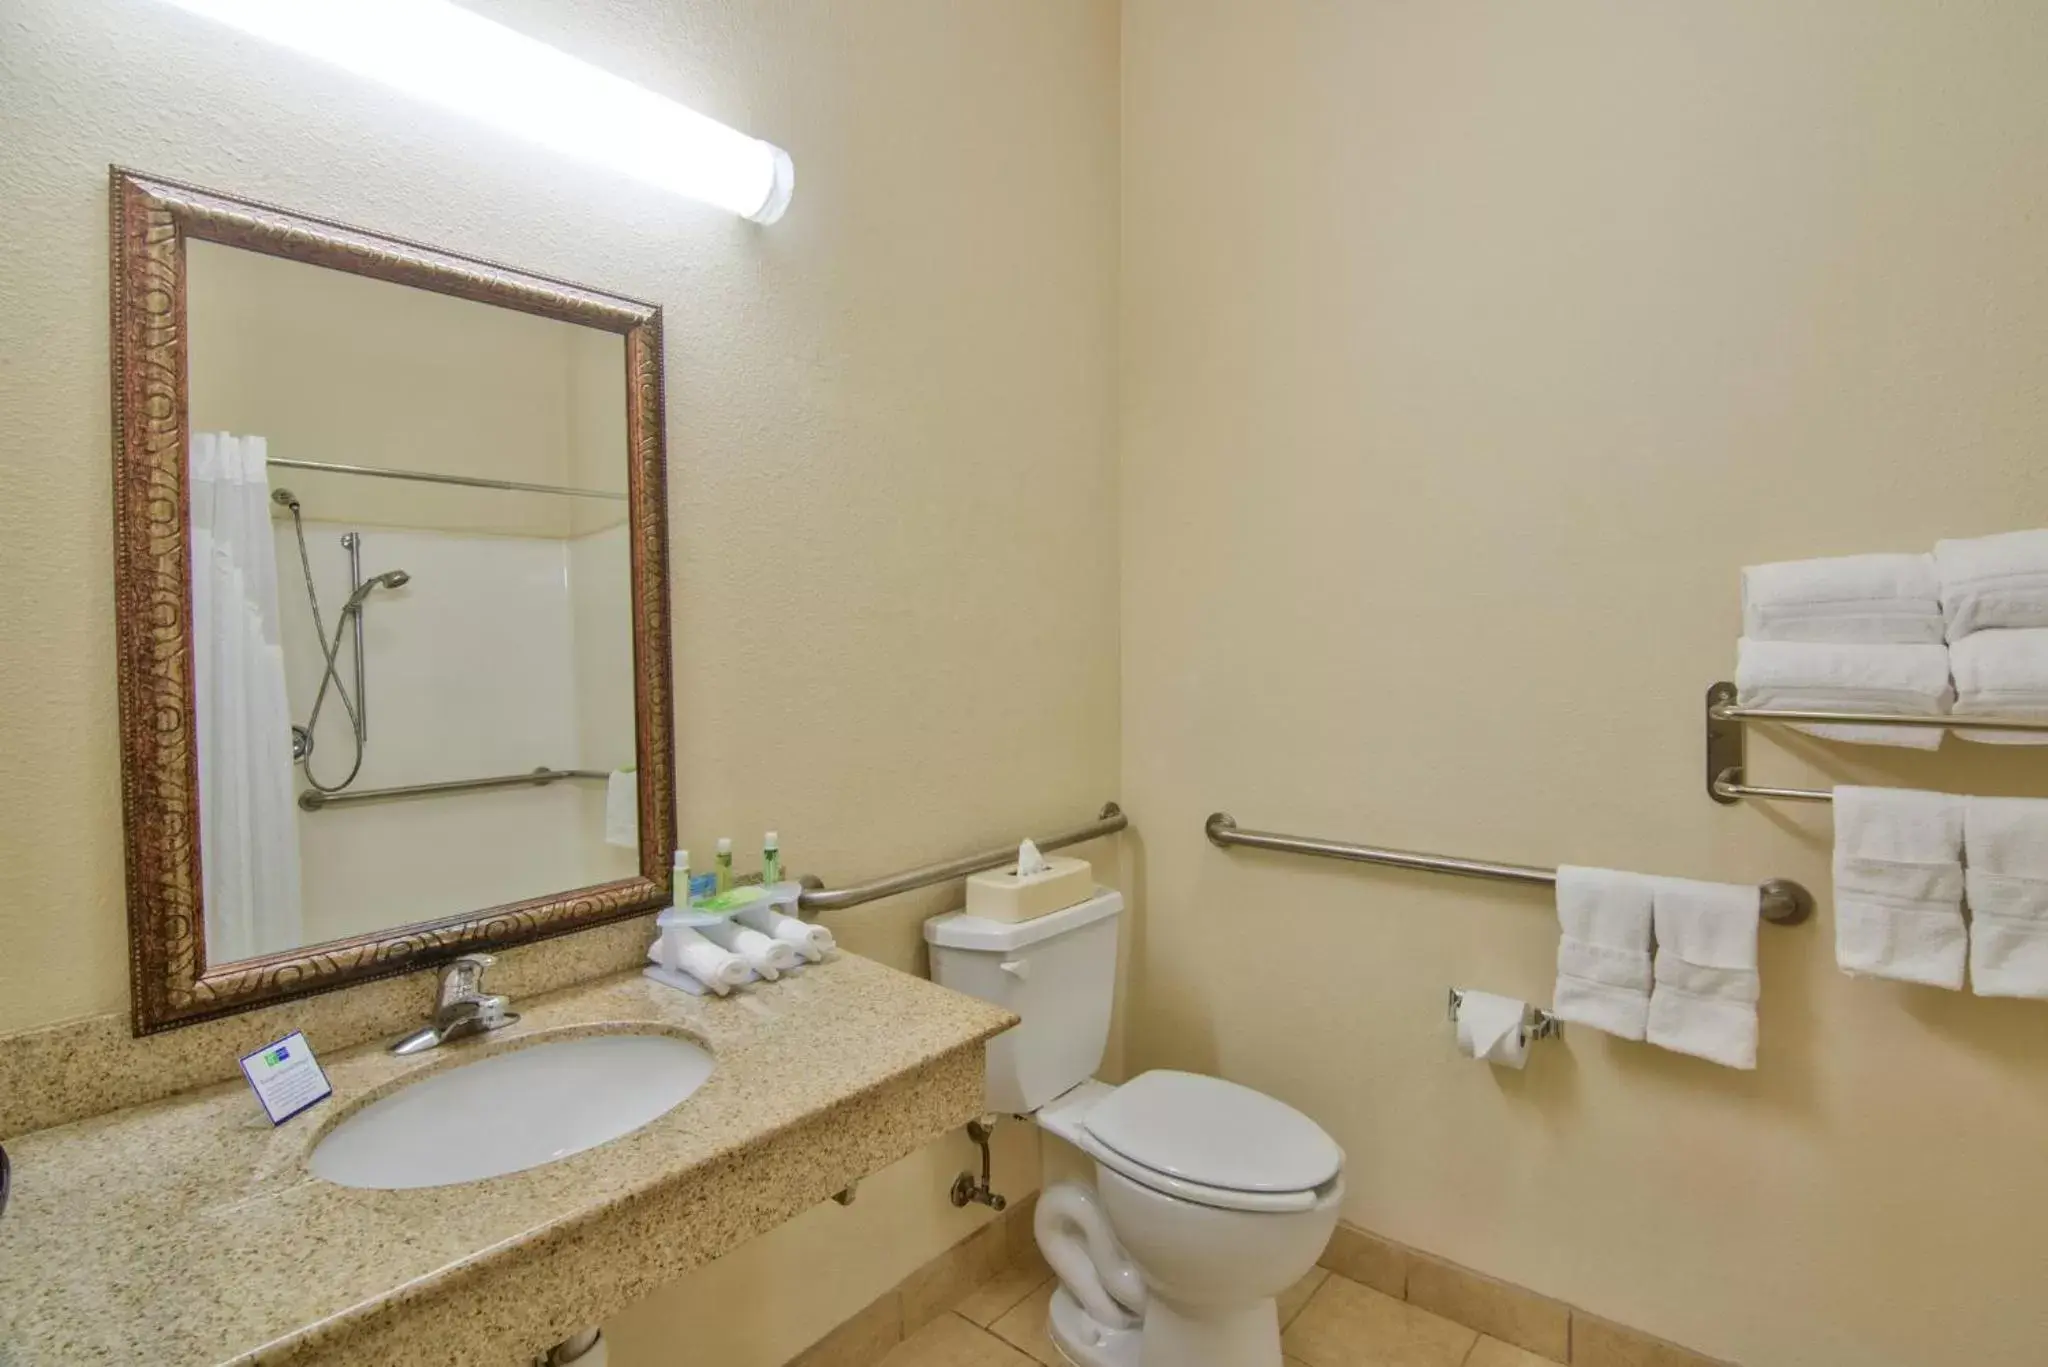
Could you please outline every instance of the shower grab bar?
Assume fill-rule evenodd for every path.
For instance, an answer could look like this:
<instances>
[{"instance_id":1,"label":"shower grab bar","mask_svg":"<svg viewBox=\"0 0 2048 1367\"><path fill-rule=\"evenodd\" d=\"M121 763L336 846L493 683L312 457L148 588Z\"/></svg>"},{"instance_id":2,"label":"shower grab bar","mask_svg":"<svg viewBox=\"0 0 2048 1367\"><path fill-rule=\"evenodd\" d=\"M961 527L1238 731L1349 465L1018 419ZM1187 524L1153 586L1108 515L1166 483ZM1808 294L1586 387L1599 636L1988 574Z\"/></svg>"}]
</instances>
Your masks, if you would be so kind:
<instances>
[{"instance_id":1,"label":"shower grab bar","mask_svg":"<svg viewBox=\"0 0 2048 1367\"><path fill-rule=\"evenodd\" d=\"M609 781L611 772L581 769L565 770L542 766L526 773L361 790L344 790L331 793L310 789L299 794L297 801L300 808L311 813L330 807L421 796L440 795L522 786L544 786L560 780L577 779Z\"/></svg>"},{"instance_id":2,"label":"shower grab bar","mask_svg":"<svg viewBox=\"0 0 2048 1367\"><path fill-rule=\"evenodd\" d=\"M270 457L266 463L270 466L299 470L451 485L484 489L590 498L625 502L629 496L625 493L574 487L368 466L290 458Z\"/></svg>"},{"instance_id":3,"label":"shower grab bar","mask_svg":"<svg viewBox=\"0 0 2048 1367\"><path fill-rule=\"evenodd\" d=\"M828 889L816 876L807 876L799 900L800 910L814 912L841 910L969 876L1014 862L1018 846L1013 844L913 869L844 888ZM1128 828L1128 819L1115 801L1105 803L1095 821L1033 841L1041 851L1054 850L1115 834Z\"/></svg>"},{"instance_id":4,"label":"shower grab bar","mask_svg":"<svg viewBox=\"0 0 2048 1367\"><path fill-rule=\"evenodd\" d=\"M1204 829L1211 842L1222 848L1240 846L1465 877L1554 887L1558 876L1554 869L1382 848L1332 840L1241 829L1229 814L1217 811L1208 818ZM1803 885L1788 879L1771 879L1759 885L1761 919L1775 925L1796 925L1806 920L1813 910L1813 897Z\"/></svg>"},{"instance_id":5,"label":"shower grab bar","mask_svg":"<svg viewBox=\"0 0 2048 1367\"><path fill-rule=\"evenodd\" d=\"M1746 723L1872 725L2033 732L2048 732L2048 720L1993 716L1958 716L1954 714L1907 716L1869 713L1747 707L1738 704L1736 685L1722 680L1709 687L1705 702L1706 790L1716 802L1729 806L1746 798L1811 802L1832 802L1832 793L1824 790L1769 787L1745 783Z\"/></svg>"}]
</instances>

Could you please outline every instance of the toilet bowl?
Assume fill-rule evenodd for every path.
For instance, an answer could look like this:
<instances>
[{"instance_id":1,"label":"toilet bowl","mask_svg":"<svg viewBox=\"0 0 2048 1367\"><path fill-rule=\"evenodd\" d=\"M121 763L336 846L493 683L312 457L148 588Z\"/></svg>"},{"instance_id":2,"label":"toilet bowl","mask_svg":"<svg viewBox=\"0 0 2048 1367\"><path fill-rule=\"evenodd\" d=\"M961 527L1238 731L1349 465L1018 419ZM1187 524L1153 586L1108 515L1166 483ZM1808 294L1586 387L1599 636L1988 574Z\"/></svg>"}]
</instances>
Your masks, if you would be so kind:
<instances>
[{"instance_id":1,"label":"toilet bowl","mask_svg":"<svg viewBox=\"0 0 2048 1367\"><path fill-rule=\"evenodd\" d=\"M1026 1117L1094 1159L1095 1183L1058 1183L1042 1193L1034 1223L1039 1246L1062 1283L1052 1299L1049 1334L1078 1367L1281 1367L1276 1297L1312 1268L1336 1226L1342 1195L1342 1150L1315 1122L1272 1097L1222 1079L1168 1070L1147 1072L1118 1087L1093 1079L1106 1043L1114 984L1119 894L1101 889L1090 901L1029 923L999 923L955 914L926 923L935 979L943 985L1000 1003L1020 1017L1021 1024L989 1044L988 1098L992 1108Z\"/></svg>"}]
</instances>

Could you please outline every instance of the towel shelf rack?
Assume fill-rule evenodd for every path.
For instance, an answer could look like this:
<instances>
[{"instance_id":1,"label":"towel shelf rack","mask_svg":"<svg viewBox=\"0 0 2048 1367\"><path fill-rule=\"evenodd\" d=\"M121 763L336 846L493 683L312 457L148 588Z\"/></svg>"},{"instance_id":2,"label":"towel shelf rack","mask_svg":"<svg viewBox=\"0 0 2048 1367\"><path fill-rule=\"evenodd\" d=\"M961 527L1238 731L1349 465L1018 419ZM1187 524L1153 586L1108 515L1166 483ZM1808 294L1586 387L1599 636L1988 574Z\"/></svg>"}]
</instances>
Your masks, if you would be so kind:
<instances>
[{"instance_id":1,"label":"towel shelf rack","mask_svg":"<svg viewBox=\"0 0 2048 1367\"><path fill-rule=\"evenodd\" d=\"M1238 846L1483 879L1554 887L1558 878L1554 869L1390 849L1337 841L1242 829L1228 813L1216 812L1208 818L1204 828L1209 839L1221 848ZM1759 885L1761 919L1776 925L1796 925L1806 920L1813 910L1813 897L1803 885L1787 879L1772 879Z\"/></svg>"},{"instance_id":2,"label":"towel shelf rack","mask_svg":"<svg viewBox=\"0 0 2048 1367\"><path fill-rule=\"evenodd\" d=\"M296 802L304 811L313 812L336 806L412 797L450 794L520 786L540 786L564 779L609 780L608 771L555 769L542 766L526 773L371 789L324 792L311 788L300 793Z\"/></svg>"},{"instance_id":3,"label":"towel shelf rack","mask_svg":"<svg viewBox=\"0 0 2048 1367\"><path fill-rule=\"evenodd\" d=\"M1822 790L1757 786L1745 783L1746 724L1754 722L1795 725L1815 724L1900 726L1924 728L1960 728L2024 732L2048 732L2048 720L1995 716L1899 716L1884 714L1747 707L1738 704L1735 684L1724 681L1712 685L1705 697L1705 777L1708 794L1718 803L1729 806L1746 798L1815 802L1832 802L1832 793Z\"/></svg>"}]
</instances>

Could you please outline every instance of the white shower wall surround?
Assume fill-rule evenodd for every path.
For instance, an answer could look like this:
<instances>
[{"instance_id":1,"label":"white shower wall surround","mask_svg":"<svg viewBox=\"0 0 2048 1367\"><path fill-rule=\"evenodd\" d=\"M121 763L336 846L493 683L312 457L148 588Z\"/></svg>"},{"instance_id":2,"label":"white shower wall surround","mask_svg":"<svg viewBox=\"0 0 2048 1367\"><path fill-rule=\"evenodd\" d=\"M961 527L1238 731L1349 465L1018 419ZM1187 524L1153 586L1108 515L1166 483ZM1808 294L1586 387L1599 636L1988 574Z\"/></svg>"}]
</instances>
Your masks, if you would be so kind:
<instances>
[{"instance_id":1,"label":"white shower wall surround","mask_svg":"<svg viewBox=\"0 0 2048 1367\"><path fill-rule=\"evenodd\" d=\"M344 533L359 531L364 576L402 568L412 576L405 588L371 596L365 618L367 744L362 769L350 789L373 789L521 772L537 767L609 769L632 763L633 726L626 545L623 526L565 539L469 534L331 523L307 519L306 545L329 634L350 591ZM397 922L437 917L630 874L635 855L602 844L603 785L574 782L298 810L306 942L343 938ZM305 723L323 669L290 522L276 521L287 686L295 720ZM330 784L346 773L352 749L347 717L331 690L315 731L314 772ZM346 632L336 669L353 689L352 645Z\"/></svg>"}]
</instances>

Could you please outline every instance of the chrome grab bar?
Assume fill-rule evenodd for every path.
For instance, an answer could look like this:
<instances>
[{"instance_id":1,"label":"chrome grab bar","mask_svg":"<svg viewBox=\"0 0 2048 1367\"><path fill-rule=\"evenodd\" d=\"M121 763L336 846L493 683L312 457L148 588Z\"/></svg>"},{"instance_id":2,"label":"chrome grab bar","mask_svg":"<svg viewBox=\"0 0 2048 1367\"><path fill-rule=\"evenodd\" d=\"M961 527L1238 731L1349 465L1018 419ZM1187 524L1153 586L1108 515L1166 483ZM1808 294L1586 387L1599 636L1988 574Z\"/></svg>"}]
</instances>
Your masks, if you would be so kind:
<instances>
[{"instance_id":1,"label":"chrome grab bar","mask_svg":"<svg viewBox=\"0 0 2048 1367\"><path fill-rule=\"evenodd\" d=\"M277 457L273 456L265 462L272 467L494 490L591 498L623 502L629 498L625 493L576 487L514 481L480 477Z\"/></svg>"},{"instance_id":2,"label":"chrome grab bar","mask_svg":"<svg viewBox=\"0 0 2048 1367\"><path fill-rule=\"evenodd\" d=\"M1398 850L1316 838L1241 829L1229 815L1219 811L1210 816L1204 826L1209 839L1219 847L1240 846L1474 878L1554 887L1558 878L1554 869ZM1807 919L1813 908L1813 897L1803 885L1787 879L1771 879L1759 885L1761 919L1776 925L1795 925Z\"/></svg>"},{"instance_id":3,"label":"chrome grab bar","mask_svg":"<svg viewBox=\"0 0 2048 1367\"><path fill-rule=\"evenodd\" d=\"M311 812L335 806L392 799L487 790L507 787L540 786L567 779L610 780L610 771L555 769L543 765L527 773L362 790L345 790L329 793L310 789L300 793L297 800L301 809Z\"/></svg>"},{"instance_id":4,"label":"chrome grab bar","mask_svg":"<svg viewBox=\"0 0 2048 1367\"><path fill-rule=\"evenodd\" d=\"M813 912L841 910L962 878L1013 862L1018 848L1013 844L922 867L845 888L826 889L816 877L807 877L799 901L800 910ZM1116 801L1107 802L1094 822L1033 840L1042 851L1055 850L1125 831L1129 821Z\"/></svg>"}]
</instances>

